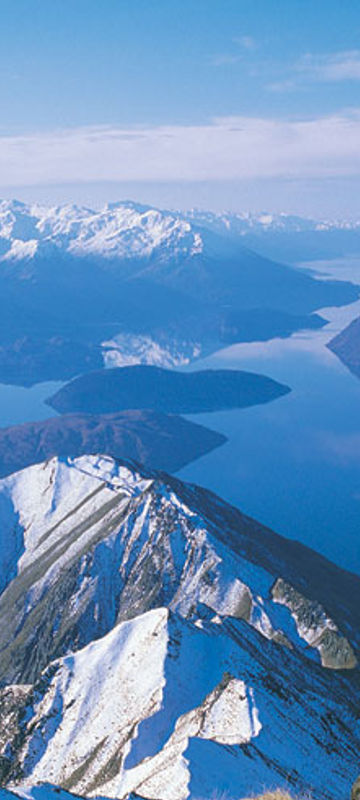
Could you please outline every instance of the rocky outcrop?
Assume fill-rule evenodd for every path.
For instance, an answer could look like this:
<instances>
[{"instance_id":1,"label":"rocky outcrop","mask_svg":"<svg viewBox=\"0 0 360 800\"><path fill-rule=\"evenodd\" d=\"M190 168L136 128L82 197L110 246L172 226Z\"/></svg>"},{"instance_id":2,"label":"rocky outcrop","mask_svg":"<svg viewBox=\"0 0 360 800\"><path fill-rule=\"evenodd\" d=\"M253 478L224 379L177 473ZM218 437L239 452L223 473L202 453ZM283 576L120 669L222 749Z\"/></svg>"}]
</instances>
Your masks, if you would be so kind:
<instances>
[{"instance_id":1,"label":"rocky outcrop","mask_svg":"<svg viewBox=\"0 0 360 800\"><path fill-rule=\"evenodd\" d=\"M353 785L351 793L351 800L360 800L360 776L355 782Z\"/></svg>"},{"instance_id":2,"label":"rocky outcrop","mask_svg":"<svg viewBox=\"0 0 360 800\"><path fill-rule=\"evenodd\" d=\"M272 589L272 596L274 601L287 607L291 613L295 621L299 635L312 647L319 649L322 665L327 668L334 669L354 669L357 665L357 659L350 643L339 631L333 620L329 618L324 609L318 602L306 598L292 586L279 577Z\"/></svg>"}]
</instances>

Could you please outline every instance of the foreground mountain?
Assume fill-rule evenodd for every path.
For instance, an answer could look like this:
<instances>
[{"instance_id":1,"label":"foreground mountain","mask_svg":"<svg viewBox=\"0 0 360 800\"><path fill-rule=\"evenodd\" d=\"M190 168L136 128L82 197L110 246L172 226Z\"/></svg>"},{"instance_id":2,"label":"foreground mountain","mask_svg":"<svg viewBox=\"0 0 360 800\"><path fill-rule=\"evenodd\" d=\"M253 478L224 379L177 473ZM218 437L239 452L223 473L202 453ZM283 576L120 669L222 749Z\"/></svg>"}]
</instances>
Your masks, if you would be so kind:
<instances>
[{"instance_id":1,"label":"foreground mountain","mask_svg":"<svg viewBox=\"0 0 360 800\"><path fill-rule=\"evenodd\" d=\"M360 316L354 320L342 331L327 344L327 347L338 356L343 363L358 377L360 377Z\"/></svg>"},{"instance_id":2,"label":"foreground mountain","mask_svg":"<svg viewBox=\"0 0 360 800\"><path fill-rule=\"evenodd\" d=\"M2 783L16 791L45 782L82 796L124 798L133 793L149 800L186 800L228 791L230 797L244 797L278 785L320 800L348 797L359 769L360 727L359 716L360 580L300 544L283 539L204 490L162 474L100 456L49 460L0 481L1 549L0 642L1 651L0 738Z\"/></svg>"},{"instance_id":3,"label":"foreground mountain","mask_svg":"<svg viewBox=\"0 0 360 800\"><path fill-rule=\"evenodd\" d=\"M174 415L167 415L147 410L129 410L121 412L101 415L81 414L67 415L0 429L0 478L27 466L44 461L54 456L76 456L100 452L118 458L133 459L139 461L145 465L171 472L175 471L224 443L226 439L223 435Z\"/></svg>"},{"instance_id":4,"label":"foreground mountain","mask_svg":"<svg viewBox=\"0 0 360 800\"><path fill-rule=\"evenodd\" d=\"M291 268L248 249L233 225L211 223L200 214L192 217L126 202L109 205L99 211L73 206L47 208L37 205L29 206L15 202L0 202L0 347L0 379L9 380L9 375L18 374L17 381L29 382L29 371L35 380L70 377L91 368L112 359L112 365L137 362L171 366L188 362L232 342L262 340L278 336L286 336L299 329L324 324L313 312L323 307L348 303L358 298L358 289L350 283L318 280L306 272Z\"/></svg>"},{"instance_id":5,"label":"foreground mountain","mask_svg":"<svg viewBox=\"0 0 360 800\"><path fill-rule=\"evenodd\" d=\"M179 372L152 366L138 365L92 372L79 377L64 386L48 399L48 404L61 413L78 412L105 414L129 408L138 409L150 408L163 412L179 414L189 414L215 411L234 408L241 408L268 402L287 394L290 388L263 375L237 370L206 370L190 372Z\"/></svg>"}]
</instances>

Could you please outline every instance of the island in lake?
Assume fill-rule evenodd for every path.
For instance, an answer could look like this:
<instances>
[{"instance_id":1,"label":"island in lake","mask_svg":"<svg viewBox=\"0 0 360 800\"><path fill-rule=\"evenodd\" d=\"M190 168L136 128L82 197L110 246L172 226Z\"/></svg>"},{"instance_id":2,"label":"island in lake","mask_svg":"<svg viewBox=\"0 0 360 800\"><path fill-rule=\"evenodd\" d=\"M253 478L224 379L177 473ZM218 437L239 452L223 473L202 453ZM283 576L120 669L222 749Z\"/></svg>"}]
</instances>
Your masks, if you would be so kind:
<instances>
[{"instance_id":1,"label":"island in lake","mask_svg":"<svg viewBox=\"0 0 360 800\"><path fill-rule=\"evenodd\" d=\"M197 458L208 453L226 441L226 437L221 434L177 416L171 416L151 411L130 410L119 413L99 416L81 414L67 415L0 429L0 478L33 464L41 462L55 456L72 457L100 452L118 459L129 459L140 462L144 465L171 472L176 471Z\"/></svg>"},{"instance_id":2,"label":"island in lake","mask_svg":"<svg viewBox=\"0 0 360 800\"><path fill-rule=\"evenodd\" d=\"M192 372L174 371L147 365L136 365L92 372L81 376L68 383L47 400L48 404L60 413L78 412L100 414L112 413L127 409L151 409L167 413L185 414L202 413L250 406L269 402L288 393L291 388L263 375L243 371L227 370L208 370Z\"/></svg>"}]
</instances>

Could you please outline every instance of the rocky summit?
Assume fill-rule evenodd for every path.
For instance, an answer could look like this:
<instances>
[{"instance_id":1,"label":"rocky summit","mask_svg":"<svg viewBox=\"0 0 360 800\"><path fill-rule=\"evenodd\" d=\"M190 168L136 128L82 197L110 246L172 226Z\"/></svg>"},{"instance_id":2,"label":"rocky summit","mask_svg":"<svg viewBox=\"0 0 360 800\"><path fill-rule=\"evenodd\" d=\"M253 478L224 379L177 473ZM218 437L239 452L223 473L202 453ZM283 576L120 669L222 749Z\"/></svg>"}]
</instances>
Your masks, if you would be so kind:
<instances>
[{"instance_id":1,"label":"rocky summit","mask_svg":"<svg viewBox=\"0 0 360 800\"><path fill-rule=\"evenodd\" d=\"M52 459L0 480L1 559L0 570L0 763L3 800L18 795L46 800L56 794L65 799L71 794L92 797L174 800L214 796L215 792L239 798L277 786L320 800L348 797L359 770L360 732L359 708L360 698L360 580L298 543L280 537L206 491L161 473L99 455Z\"/></svg>"}]
</instances>

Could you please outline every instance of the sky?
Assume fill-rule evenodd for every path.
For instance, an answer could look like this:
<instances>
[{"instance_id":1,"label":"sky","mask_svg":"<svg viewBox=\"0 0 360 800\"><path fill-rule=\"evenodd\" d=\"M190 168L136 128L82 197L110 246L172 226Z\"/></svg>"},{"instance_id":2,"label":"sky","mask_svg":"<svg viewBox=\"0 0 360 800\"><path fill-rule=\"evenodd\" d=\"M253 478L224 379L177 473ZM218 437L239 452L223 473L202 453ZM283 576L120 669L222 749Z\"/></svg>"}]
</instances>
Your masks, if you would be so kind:
<instances>
[{"instance_id":1,"label":"sky","mask_svg":"<svg viewBox=\"0 0 360 800\"><path fill-rule=\"evenodd\" d=\"M126 197L160 205L283 211L320 217L360 217L358 202L360 183L360 0L165 0L4 0L0 0L0 195L29 200L38 198L50 202L76 201L96 205Z\"/></svg>"}]
</instances>

